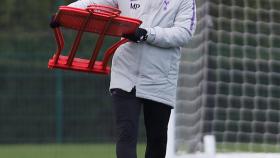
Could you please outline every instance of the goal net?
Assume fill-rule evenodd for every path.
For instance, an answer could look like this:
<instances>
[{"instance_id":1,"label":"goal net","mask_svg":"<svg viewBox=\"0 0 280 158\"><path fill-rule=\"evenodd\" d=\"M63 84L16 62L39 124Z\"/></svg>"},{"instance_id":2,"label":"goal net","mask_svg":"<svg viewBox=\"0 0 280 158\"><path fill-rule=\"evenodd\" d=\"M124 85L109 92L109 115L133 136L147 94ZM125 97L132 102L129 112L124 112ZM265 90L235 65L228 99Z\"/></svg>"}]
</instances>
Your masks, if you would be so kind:
<instances>
[{"instance_id":1,"label":"goal net","mask_svg":"<svg viewBox=\"0 0 280 158\"><path fill-rule=\"evenodd\" d=\"M198 23L196 33L193 39L182 51L182 59L178 84L177 102L170 128L172 141L168 148L177 156L204 151L207 146L203 146L203 137L206 135L213 135L216 141L216 149L217 153L225 153L226 157L230 157L231 153L235 153L239 158L242 157L242 153L257 153L255 156L274 158L272 157L280 157L280 0L196 0L197 6L197 13ZM275 153L267 156L263 153Z\"/></svg>"}]
</instances>

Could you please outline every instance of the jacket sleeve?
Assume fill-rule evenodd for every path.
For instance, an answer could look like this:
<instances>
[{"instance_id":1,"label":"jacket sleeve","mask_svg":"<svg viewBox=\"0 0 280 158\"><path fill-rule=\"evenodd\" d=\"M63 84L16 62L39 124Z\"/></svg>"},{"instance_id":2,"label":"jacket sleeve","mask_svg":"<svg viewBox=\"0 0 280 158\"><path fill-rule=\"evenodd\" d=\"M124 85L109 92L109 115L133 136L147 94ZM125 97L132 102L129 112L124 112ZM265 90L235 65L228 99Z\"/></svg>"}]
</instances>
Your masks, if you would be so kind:
<instances>
[{"instance_id":1,"label":"jacket sleeve","mask_svg":"<svg viewBox=\"0 0 280 158\"><path fill-rule=\"evenodd\" d=\"M117 8L118 5L117 0L79 0L77 1L72 3L67 6L78 8L85 8L83 9L88 8L86 7L92 4L98 4L110 6Z\"/></svg>"},{"instance_id":2,"label":"jacket sleeve","mask_svg":"<svg viewBox=\"0 0 280 158\"><path fill-rule=\"evenodd\" d=\"M147 42L152 45L159 47L166 48L177 47L181 47L187 44L192 37L195 31L196 25L196 7L195 0L182 0L178 11L175 19L173 27L167 28L156 27L150 28L145 28L148 32L148 37Z\"/></svg>"}]
</instances>

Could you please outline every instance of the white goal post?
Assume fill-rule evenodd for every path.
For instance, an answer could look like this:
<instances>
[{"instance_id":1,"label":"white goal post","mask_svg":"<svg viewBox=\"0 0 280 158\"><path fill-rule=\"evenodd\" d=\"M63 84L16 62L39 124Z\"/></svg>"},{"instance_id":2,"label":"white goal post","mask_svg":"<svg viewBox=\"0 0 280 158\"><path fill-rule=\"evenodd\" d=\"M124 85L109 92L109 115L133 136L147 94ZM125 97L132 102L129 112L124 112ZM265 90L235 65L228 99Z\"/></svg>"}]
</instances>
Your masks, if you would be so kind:
<instances>
[{"instance_id":1,"label":"white goal post","mask_svg":"<svg viewBox=\"0 0 280 158\"><path fill-rule=\"evenodd\" d=\"M253 157L256 158L280 158L280 0L196 0L197 8L197 17L198 21L196 33L192 40L186 47L182 49L182 60L180 66L180 72L178 84L177 99L177 104L175 109L172 114L169 126L169 134L167 154L167 158L243 158ZM208 135L214 142L204 142L204 137ZM214 147L210 145L214 143Z\"/></svg>"}]
</instances>

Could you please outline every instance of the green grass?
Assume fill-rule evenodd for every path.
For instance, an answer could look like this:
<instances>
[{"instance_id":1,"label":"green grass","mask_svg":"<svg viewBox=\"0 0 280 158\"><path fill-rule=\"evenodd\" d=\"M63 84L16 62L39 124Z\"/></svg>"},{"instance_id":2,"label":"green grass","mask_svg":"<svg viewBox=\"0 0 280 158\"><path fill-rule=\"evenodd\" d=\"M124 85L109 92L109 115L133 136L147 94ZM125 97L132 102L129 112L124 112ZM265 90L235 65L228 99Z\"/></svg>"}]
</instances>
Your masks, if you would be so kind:
<instances>
[{"instance_id":1,"label":"green grass","mask_svg":"<svg viewBox=\"0 0 280 158\"><path fill-rule=\"evenodd\" d=\"M111 144L61 144L63 145L55 144L50 144L34 145L29 144L27 145L0 145L0 158L115 158L115 145ZM257 152L269 152L280 153L280 149L278 145L250 144L241 144L243 143L237 144L226 143L222 144L217 144L218 152L246 152L250 151ZM144 154L145 146L141 143L138 147L138 154L137 154L139 158L144 158Z\"/></svg>"},{"instance_id":2,"label":"green grass","mask_svg":"<svg viewBox=\"0 0 280 158\"><path fill-rule=\"evenodd\" d=\"M280 153L280 149L279 145L265 144L256 144L250 143L252 144L244 143L219 143L218 145L217 143L217 148L218 152L249 152L247 151L254 152L263 152L276 153Z\"/></svg>"},{"instance_id":3,"label":"green grass","mask_svg":"<svg viewBox=\"0 0 280 158\"><path fill-rule=\"evenodd\" d=\"M48 144L46 145L0 145L0 158L115 158L115 146L112 144L66 144L60 145L52 144ZM144 145L138 145L138 156L139 158L144 157L144 149L145 149Z\"/></svg>"}]
</instances>

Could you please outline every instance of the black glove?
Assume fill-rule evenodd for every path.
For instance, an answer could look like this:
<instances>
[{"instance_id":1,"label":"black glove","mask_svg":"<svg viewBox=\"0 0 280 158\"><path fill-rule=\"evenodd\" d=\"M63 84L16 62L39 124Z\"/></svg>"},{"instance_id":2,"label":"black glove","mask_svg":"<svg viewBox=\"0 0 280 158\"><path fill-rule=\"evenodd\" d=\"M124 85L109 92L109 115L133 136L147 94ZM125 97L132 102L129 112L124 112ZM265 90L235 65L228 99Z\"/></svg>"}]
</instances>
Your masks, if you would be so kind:
<instances>
[{"instance_id":1,"label":"black glove","mask_svg":"<svg viewBox=\"0 0 280 158\"><path fill-rule=\"evenodd\" d=\"M123 37L129 39L131 41L138 43L144 41L146 41L148 36L147 35L147 30L146 30L142 28L138 28L134 33L130 34L124 34Z\"/></svg>"},{"instance_id":2,"label":"black glove","mask_svg":"<svg viewBox=\"0 0 280 158\"><path fill-rule=\"evenodd\" d=\"M50 24L49 24L51 28L54 28L52 29L59 27L60 26L56 19L56 18L55 14L54 16L52 16Z\"/></svg>"}]
</instances>

